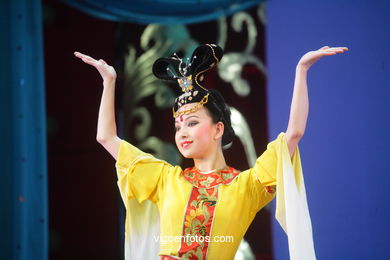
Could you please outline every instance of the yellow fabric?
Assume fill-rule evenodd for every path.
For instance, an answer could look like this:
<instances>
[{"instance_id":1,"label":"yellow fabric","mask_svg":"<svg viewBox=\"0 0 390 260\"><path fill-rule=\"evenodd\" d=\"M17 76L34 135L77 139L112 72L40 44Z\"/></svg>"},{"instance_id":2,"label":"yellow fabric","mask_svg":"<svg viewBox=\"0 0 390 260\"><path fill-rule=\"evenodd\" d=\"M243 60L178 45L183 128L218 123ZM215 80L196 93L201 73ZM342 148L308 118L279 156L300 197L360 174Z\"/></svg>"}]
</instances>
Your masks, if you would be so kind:
<instances>
[{"instance_id":1,"label":"yellow fabric","mask_svg":"<svg viewBox=\"0 0 390 260\"><path fill-rule=\"evenodd\" d=\"M180 236L182 233L184 214L191 191L192 185L183 178L181 168L169 164L141 151L125 141L121 141L117 164L118 185L128 212L131 199L136 198L140 203L148 199L157 205L160 215L160 226L161 236ZM220 236L233 236L233 242L210 242L207 254L207 259L233 259L236 251L243 237L257 212L273 199L274 195L266 192L264 186L276 185L277 181L278 159L278 148L285 137L282 132L276 140L268 144L267 149L257 160L253 168L243 171L229 185L220 185L218 199L211 233L211 237ZM170 255L177 256L181 241L160 242L160 255ZM131 229L128 218L126 218L126 233Z\"/></svg>"}]
</instances>

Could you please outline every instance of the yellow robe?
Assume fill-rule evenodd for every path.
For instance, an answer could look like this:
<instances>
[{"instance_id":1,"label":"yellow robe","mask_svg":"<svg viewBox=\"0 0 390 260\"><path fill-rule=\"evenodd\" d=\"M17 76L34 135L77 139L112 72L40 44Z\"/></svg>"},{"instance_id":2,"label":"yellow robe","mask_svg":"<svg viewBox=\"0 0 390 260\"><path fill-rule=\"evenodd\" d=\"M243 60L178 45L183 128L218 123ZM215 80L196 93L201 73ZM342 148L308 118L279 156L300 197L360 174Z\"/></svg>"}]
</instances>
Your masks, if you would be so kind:
<instances>
[{"instance_id":1,"label":"yellow robe","mask_svg":"<svg viewBox=\"0 0 390 260\"><path fill-rule=\"evenodd\" d=\"M125 245L126 259L132 259L139 253L146 259L152 250L144 251L151 246L149 243L159 244L159 255L166 255L177 256L181 245L180 239L173 239L182 235L184 215L189 197L193 186L182 176L182 169L178 166L173 166L164 161L156 159L151 155L143 152L125 141L122 141L120 147L116 165L118 178L118 184L122 198L127 210L125 227L126 231ZM275 140L267 145L267 149L256 161L254 167L242 172L229 184L218 186L218 201L215 210L211 233L211 240L215 237L230 237L228 242L210 242L207 254L207 259L233 259L243 237L257 212L274 198L274 194L269 193L265 187L277 185L277 176L282 176L283 160L281 163L282 154L288 151L283 132ZM279 221L285 222L285 212L283 203L283 209L279 209ZM291 161L300 163L298 147ZM300 166L293 165L300 170L297 174L299 180L303 180ZM153 206L145 201L151 201L157 206L158 214L154 212ZM143 212L146 208L151 212L144 216L137 212ZM131 246L131 240L139 239ZM129 214L134 210L137 214ZM288 186L285 182L282 186ZM155 224L157 220L160 224Z\"/></svg>"}]
</instances>

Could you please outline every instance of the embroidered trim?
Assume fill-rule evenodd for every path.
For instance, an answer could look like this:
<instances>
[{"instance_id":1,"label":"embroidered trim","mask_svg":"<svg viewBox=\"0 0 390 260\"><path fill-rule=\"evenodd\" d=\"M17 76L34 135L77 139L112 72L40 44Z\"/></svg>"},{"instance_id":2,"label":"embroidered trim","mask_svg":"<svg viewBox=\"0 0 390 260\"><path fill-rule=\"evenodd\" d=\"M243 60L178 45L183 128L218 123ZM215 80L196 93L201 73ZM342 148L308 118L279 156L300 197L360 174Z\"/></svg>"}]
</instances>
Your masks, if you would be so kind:
<instances>
[{"instance_id":1,"label":"embroidered trim","mask_svg":"<svg viewBox=\"0 0 390 260\"><path fill-rule=\"evenodd\" d=\"M186 219L186 213L189 206L190 205L191 197L193 193L194 187L193 188L192 186L191 191L188 198L186 207L185 207L183 216L182 227L184 227ZM181 248L182 247L181 242L178 249L179 252ZM184 232L181 233L184 235Z\"/></svg>"},{"instance_id":2,"label":"embroidered trim","mask_svg":"<svg viewBox=\"0 0 390 260\"><path fill-rule=\"evenodd\" d=\"M185 179L195 187L200 188L204 188L208 189L211 188L216 187L222 184L226 185L231 183L239 174L240 172L235 169L228 166L220 170L207 174L202 174L196 167L190 168L185 169L182 174Z\"/></svg>"},{"instance_id":3,"label":"embroidered trim","mask_svg":"<svg viewBox=\"0 0 390 260\"><path fill-rule=\"evenodd\" d=\"M209 236L210 234L210 239L212 240L213 238L211 236L213 228L214 221L216 213L215 209L212 217L212 221L210 225L210 232ZM205 259L207 259L207 257L208 249L205 254ZM219 194L219 187L216 187L217 190L218 188L217 194Z\"/></svg>"},{"instance_id":4,"label":"embroidered trim","mask_svg":"<svg viewBox=\"0 0 390 260\"><path fill-rule=\"evenodd\" d=\"M178 255L184 259L195 260L206 259L207 252L211 241L211 230L214 218L215 211L218 199L218 187L214 187L209 189L205 188L199 188L193 187L191 194L190 201L188 202L185 217L185 221L183 227L181 246Z\"/></svg>"},{"instance_id":5,"label":"embroidered trim","mask_svg":"<svg viewBox=\"0 0 390 260\"><path fill-rule=\"evenodd\" d=\"M268 193L273 194L276 192L276 186L274 185L270 186L265 186L265 189Z\"/></svg>"},{"instance_id":6,"label":"embroidered trim","mask_svg":"<svg viewBox=\"0 0 390 260\"><path fill-rule=\"evenodd\" d=\"M187 241L183 239L178 254L185 259L206 259L211 239L211 233L213 226L215 216L215 212L218 200L219 189L219 185L223 184L228 185L238 176L240 172L231 167L228 166L224 168L207 174L203 174L195 167L185 169L182 173L184 178L193 185L188 203L187 202L183 226L182 236L187 237L196 236L205 240L201 241Z\"/></svg>"}]
</instances>

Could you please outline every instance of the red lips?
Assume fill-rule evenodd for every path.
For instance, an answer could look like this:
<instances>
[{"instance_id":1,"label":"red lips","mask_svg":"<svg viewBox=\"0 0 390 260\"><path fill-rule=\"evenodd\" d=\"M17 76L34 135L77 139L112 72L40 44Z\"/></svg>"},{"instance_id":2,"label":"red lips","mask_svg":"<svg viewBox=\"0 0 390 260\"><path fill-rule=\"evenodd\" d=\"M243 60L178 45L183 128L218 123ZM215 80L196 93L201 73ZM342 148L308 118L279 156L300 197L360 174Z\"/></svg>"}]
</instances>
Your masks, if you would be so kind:
<instances>
[{"instance_id":1,"label":"red lips","mask_svg":"<svg viewBox=\"0 0 390 260\"><path fill-rule=\"evenodd\" d=\"M183 141L185 142L181 142L181 146L184 148L186 148L193 142L191 141Z\"/></svg>"}]
</instances>

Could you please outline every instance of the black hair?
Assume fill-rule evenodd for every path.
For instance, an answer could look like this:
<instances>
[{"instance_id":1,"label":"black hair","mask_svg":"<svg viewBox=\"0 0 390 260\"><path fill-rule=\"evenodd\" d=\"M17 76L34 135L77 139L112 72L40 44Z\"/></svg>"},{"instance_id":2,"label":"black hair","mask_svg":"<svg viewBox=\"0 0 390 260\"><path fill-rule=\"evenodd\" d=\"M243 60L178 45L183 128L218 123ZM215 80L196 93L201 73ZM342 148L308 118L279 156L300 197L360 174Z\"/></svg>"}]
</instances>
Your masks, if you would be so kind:
<instances>
[{"instance_id":1,"label":"black hair","mask_svg":"<svg viewBox=\"0 0 390 260\"><path fill-rule=\"evenodd\" d=\"M224 124L224 133L222 137L222 145L224 146L232 143L235 136L235 134L231 124L231 112L229 106L226 104L224 99L220 92L214 89L208 89L211 99L210 97L208 102L204 105L210 113L212 120L214 124L221 122Z\"/></svg>"}]
</instances>

